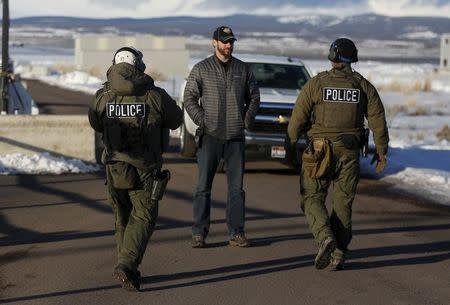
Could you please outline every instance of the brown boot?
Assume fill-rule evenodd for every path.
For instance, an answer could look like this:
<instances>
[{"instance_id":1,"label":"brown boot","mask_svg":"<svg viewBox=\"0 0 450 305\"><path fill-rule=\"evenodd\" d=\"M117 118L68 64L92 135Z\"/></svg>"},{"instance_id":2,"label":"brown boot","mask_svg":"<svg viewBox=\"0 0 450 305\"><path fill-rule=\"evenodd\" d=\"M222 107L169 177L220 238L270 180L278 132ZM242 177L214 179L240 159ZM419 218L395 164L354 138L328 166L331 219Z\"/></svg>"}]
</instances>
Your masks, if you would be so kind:
<instances>
[{"instance_id":1,"label":"brown boot","mask_svg":"<svg viewBox=\"0 0 450 305\"><path fill-rule=\"evenodd\" d=\"M192 240L191 244L192 248L205 248L206 246L205 237L199 234L194 234L196 235L192 235Z\"/></svg>"},{"instance_id":2,"label":"brown boot","mask_svg":"<svg viewBox=\"0 0 450 305\"><path fill-rule=\"evenodd\" d=\"M132 291L139 291L140 287L140 272L138 271L134 272L124 265L120 264L114 268L113 276L119 280L121 282L122 286L125 290Z\"/></svg>"},{"instance_id":3,"label":"brown boot","mask_svg":"<svg viewBox=\"0 0 450 305\"><path fill-rule=\"evenodd\" d=\"M233 235L229 240L229 244L230 246L241 247L249 247L251 246L251 242L247 239L244 233L240 233Z\"/></svg>"},{"instance_id":4,"label":"brown boot","mask_svg":"<svg viewBox=\"0 0 450 305\"><path fill-rule=\"evenodd\" d=\"M332 251L333 252L335 250L336 246L336 242L334 238L332 237L327 237L321 244L319 248L319 250L315 259L315 268L320 270L325 268L330 264Z\"/></svg>"}]
</instances>

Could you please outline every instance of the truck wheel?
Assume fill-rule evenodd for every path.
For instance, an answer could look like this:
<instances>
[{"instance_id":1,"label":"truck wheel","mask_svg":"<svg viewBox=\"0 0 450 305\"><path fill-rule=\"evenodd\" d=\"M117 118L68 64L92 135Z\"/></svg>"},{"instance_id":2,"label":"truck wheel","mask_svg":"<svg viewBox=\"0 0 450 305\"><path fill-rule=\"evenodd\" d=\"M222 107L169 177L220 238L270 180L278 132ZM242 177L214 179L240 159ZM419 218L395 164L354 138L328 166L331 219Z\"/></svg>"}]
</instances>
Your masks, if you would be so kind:
<instances>
[{"instance_id":1,"label":"truck wheel","mask_svg":"<svg viewBox=\"0 0 450 305\"><path fill-rule=\"evenodd\" d=\"M196 153L196 145L193 136L189 134L184 124L180 127L180 152L182 156L187 157L195 157Z\"/></svg>"}]
</instances>

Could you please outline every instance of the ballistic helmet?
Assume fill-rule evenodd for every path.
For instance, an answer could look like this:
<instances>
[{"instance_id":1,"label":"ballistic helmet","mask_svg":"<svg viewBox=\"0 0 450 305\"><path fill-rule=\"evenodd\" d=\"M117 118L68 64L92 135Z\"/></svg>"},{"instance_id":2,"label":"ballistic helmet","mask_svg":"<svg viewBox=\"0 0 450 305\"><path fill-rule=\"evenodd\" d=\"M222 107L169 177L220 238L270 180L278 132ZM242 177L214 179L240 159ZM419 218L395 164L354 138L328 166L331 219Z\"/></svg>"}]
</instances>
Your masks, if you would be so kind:
<instances>
[{"instance_id":1,"label":"ballistic helmet","mask_svg":"<svg viewBox=\"0 0 450 305\"><path fill-rule=\"evenodd\" d=\"M143 56L142 52L133 47L123 47L116 51L116 52L113 59L113 64L116 64L124 62L132 65L139 69L140 71L144 72L146 67L142 60Z\"/></svg>"},{"instance_id":2,"label":"ballistic helmet","mask_svg":"<svg viewBox=\"0 0 450 305\"><path fill-rule=\"evenodd\" d=\"M355 45L352 40L345 38L339 38L334 41L331 45L329 51L328 59L333 62L339 63L340 62L349 63L353 63L358 61L358 51Z\"/></svg>"}]
</instances>

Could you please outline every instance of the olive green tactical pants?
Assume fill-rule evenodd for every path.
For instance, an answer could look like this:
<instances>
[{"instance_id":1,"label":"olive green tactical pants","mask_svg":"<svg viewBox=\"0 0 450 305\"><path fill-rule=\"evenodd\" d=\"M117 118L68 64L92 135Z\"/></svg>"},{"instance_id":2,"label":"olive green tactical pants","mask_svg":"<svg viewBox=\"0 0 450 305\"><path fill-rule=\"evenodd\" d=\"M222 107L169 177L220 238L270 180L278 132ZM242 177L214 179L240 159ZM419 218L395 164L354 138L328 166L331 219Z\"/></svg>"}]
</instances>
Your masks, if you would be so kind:
<instances>
[{"instance_id":1,"label":"olive green tactical pants","mask_svg":"<svg viewBox=\"0 0 450 305\"><path fill-rule=\"evenodd\" d=\"M334 237L337 242L337 248L332 255L337 258L344 257L352 237L352 226L351 222L352 210L352 204L354 199L359 178L359 151L355 150L348 150L343 147L335 145L333 148L333 156L329 173L325 176L318 179L314 179L306 176L302 167L300 179L301 207L304 212L312 232L316 241L319 245L328 237ZM330 217L326 207L325 202L330 184L333 186L332 203L332 211Z\"/></svg>"},{"instance_id":2,"label":"olive green tactical pants","mask_svg":"<svg viewBox=\"0 0 450 305\"><path fill-rule=\"evenodd\" d=\"M138 188L131 190L114 188L108 176L108 200L111 204L114 212L115 220L115 234L117 245L117 251L118 263L126 266L132 270L136 270L141 262L149 240L154 230L158 211L158 201L151 201L151 189L153 181L153 176L151 172L137 170L141 184Z\"/></svg>"}]
</instances>

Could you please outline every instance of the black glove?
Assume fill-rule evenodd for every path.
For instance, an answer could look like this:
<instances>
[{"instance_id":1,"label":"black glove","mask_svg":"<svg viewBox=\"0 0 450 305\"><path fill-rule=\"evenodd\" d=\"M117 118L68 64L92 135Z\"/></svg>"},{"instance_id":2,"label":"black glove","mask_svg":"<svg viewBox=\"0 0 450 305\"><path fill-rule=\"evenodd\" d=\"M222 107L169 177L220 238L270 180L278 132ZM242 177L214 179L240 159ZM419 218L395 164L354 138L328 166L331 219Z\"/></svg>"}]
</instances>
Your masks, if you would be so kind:
<instances>
[{"instance_id":1,"label":"black glove","mask_svg":"<svg viewBox=\"0 0 450 305\"><path fill-rule=\"evenodd\" d=\"M387 163L386 156L383 154L374 153L373 157L370 163L371 165L375 163L376 161L376 165L375 169L376 173L379 173L383 171Z\"/></svg>"},{"instance_id":2,"label":"black glove","mask_svg":"<svg viewBox=\"0 0 450 305\"><path fill-rule=\"evenodd\" d=\"M297 151L297 147L296 143L292 144L290 141L289 137L287 137L286 136L284 145L285 151L285 156L284 163L293 167L297 169L301 166L298 160Z\"/></svg>"}]
</instances>

